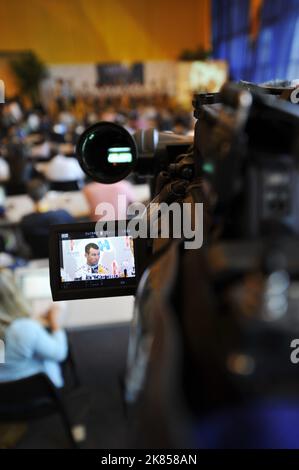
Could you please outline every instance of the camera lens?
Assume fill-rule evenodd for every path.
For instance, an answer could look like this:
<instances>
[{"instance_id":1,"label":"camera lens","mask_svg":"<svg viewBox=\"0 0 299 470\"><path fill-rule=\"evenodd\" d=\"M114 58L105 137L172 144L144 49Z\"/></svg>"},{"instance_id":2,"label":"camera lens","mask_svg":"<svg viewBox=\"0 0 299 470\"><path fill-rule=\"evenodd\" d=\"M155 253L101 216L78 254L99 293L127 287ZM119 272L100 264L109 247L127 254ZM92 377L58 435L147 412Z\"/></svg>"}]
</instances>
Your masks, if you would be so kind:
<instances>
[{"instance_id":1,"label":"camera lens","mask_svg":"<svg viewBox=\"0 0 299 470\"><path fill-rule=\"evenodd\" d=\"M77 154L80 165L87 175L94 180L105 184L109 184L117 182L128 176L129 173L134 170L137 160L137 151L135 142L133 138L126 129L116 124L108 122L99 122L86 130L81 136L77 145Z\"/></svg>"}]
</instances>

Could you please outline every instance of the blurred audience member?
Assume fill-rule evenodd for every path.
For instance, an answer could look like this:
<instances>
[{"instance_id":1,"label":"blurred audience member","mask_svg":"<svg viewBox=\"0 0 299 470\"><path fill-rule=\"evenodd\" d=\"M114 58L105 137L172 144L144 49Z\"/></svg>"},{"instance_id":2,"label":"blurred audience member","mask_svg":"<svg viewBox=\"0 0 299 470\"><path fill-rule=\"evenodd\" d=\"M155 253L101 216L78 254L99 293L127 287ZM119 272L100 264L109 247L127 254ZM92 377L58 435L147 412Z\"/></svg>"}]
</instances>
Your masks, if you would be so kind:
<instances>
[{"instance_id":1,"label":"blurred audience member","mask_svg":"<svg viewBox=\"0 0 299 470\"><path fill-rule=\"evenodd\" d=\"M9 194L16 194L24 192L26 182L32 177L33 173L33 168L32 164L28 161L26 153L26 149L24 145L21 140L13 133L18 131L16 130L10 129L8 138L8 142L5 149L5 156L8 163L9 164L10 178L7 182L7 189Z\"/></svg>"},{"instance_id":2,"label":"blurred audience member","mask_svg":"<svg viewBox=\"0 0 299 470\"><path fill-rule=\"evenodd\" d=\"M31 157L48 159L50 157L51 153L51 147L50 142L46 141L45 139L41 139L41 141L34 144L34 145L31 150Z\"/></svg>"},{"instance_id":3,"label":"blurred audience member","mask_svg":"<svg viewBox=\"0 0 299 470\"><path fill-rule=\"evenodd\" d=\"M5 364L2 365L0 371L0 381L12 381L31 376L42 372L48 375L51 381L58 387L62 387L64 384L61 369L59 363L65 360L67 356L68 350L67 338L64 330L61 329L58 322L58 315L59 311L57 305L53 305L46 314L42 316L37 320L30 318L31 311L15 283L11 271L3 269L0 273L0 339L4 341L5 347Z\"/></svg>"},{"instance_id":4,"label":"blurred audience member","mask_svg":"<svg viewBox=\"0 0 299 470\"><path fill-rule=\"evenodd\" d=\"M20 224L21 229L25 240L31 250L32 258L46 258L49 254L49 227L54 224L72 223L76 220L65 210L61 209L53 210L49 210L45 197L48 191L48 186L45 181L38 179L32 179L27 186L27 191L34 203L34 212L23 217Z\"/></svg>"},{"instance_id":5,"label":"blurred audience member","mask_svg":"<svg viewBox=\"0 0 299 470\"><path fill-rule=\"evenodd\" d=\"M85 174L82 170L76 158L71 156L66 156L62 154L58 154L49 162L45 168L44 175L47 180L51 182L82 181L85 179Z\"/></svg>"},{"instance_id":6,"label":"blurred audience member","mask_svg":"<svg viewBox=\"0 0 299 470\"><path fill-rule=\"evenodd\" d=\"M127 208L129 204L135 202L133 186L129 182L124 180L114 184L107 185L95 182L89 183L83 188L83 192L90 206L90 218L95 221L99 220L101 214L96 214L96 209L99 203L108 203L112 205L115 212L115 216L108 214L104 215L100 220L109 220L114 219L123 220L127 219ZM125 200L124 204L118 202L118 196L124 196Z\"/></svg>"},{"instance_id":7,"label":"blurred audience member","mask_svg":"<svg viewBox=\"0 0 299 470\"><path fill-rule=\"evenodd\" d=\"M7 162L4 158L0 157L0 182L7 182L10 178L10 170L9 166Z\"/></svg>"},{"instance_id":8,"label":"blurred audience member","mask_svg":"<svg viewBox=\"0 0 299 470\"><path fill-rule=\"evenodd\" d=\"M189 131L191 126L190 125L191 118L184 116L179 116L175 119L174 124L172 131L177 134L184 135L188 134Z\"/></svg>"}]
</instances>

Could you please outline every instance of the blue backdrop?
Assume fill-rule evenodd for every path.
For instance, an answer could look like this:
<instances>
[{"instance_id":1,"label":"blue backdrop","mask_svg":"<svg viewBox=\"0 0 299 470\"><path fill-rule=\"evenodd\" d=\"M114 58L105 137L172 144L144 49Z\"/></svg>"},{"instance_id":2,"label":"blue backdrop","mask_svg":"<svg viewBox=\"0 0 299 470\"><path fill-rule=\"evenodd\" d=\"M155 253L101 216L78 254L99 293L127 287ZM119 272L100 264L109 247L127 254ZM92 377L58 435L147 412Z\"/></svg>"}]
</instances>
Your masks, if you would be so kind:
<instances>
[{"instance_id":1,"label":"blue backdrop","mask_svg":"<svg viewBox=\"0 0 299 470\"><path fill-rule=\"evenodd\" d=\"M261 27L257 40L251 43L249 32L250 28L249 17L250 0L212 0L213 57L228 60L232 79L237 80L242 79L257 82L261 82L272 79L288 79L299 78L299 0L264 0L261 15Z\"/></svg>"}]
</instances>

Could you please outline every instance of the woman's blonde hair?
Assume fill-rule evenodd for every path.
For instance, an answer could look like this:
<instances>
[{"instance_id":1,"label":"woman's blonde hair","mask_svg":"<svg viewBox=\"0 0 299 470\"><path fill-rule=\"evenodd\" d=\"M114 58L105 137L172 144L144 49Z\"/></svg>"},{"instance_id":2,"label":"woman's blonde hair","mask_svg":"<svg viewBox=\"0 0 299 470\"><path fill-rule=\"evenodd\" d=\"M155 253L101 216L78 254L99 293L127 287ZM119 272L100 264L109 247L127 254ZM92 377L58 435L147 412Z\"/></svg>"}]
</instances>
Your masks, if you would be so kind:
<instances>
[{"instance_id":1,"label":"woman's blonde hair","mask_svg":"<svg viewBox=\"0 0 299 470\"><path fill-rule=\"evenodd\" d=\"M15 319L23 317L30 317L30 306L24 298L20 291L20 288L16 284L12 271L8 269L1 269L0 272L0 339L4 339L6 330L7 328Z\"/></svg>"}]
</instances>

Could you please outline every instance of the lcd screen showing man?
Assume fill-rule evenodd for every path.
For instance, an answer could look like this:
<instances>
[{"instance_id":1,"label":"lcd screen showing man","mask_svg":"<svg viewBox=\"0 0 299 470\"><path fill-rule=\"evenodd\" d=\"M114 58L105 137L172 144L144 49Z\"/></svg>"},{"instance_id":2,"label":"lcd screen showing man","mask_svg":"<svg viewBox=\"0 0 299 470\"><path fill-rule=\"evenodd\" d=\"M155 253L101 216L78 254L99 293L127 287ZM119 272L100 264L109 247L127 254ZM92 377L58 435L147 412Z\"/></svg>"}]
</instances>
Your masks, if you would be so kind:
<instances>
[{"instance_id":1,"label":"lcd screen showing man","mask_svg":"<svg viewBox=\"0 0 299 470\"><path fill-rule=\"evenodd\" d=\"M65 283L83 281L94 281L104 279L108 280L111 279L130 278L135 277L135 263L132 237L126 236L99 238L71 238L70 234L62 234L61 245L61 282Z\"/></svg>"}]
</instances>

